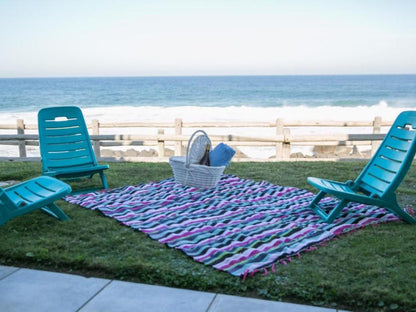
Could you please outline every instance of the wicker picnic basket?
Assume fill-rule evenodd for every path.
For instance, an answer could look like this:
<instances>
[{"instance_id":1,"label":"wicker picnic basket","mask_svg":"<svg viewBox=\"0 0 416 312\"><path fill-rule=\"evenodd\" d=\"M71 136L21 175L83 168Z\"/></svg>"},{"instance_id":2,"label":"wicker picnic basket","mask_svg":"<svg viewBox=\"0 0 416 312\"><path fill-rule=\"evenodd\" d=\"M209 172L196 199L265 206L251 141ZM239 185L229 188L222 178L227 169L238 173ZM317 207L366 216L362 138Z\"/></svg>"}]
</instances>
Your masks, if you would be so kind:
<instances>
[{"instance_id":1,"label":"wicker picnic basket","mask_svg":"<svg viewBox=\"0 0 416 312\"><path fill-rule=\"evenodd\" d=\"M202 130L198 130L193 133L188 142L186 153L186 156L173 156L169 158L169 163L172 168L174 177L176 182L181 184L198 188L211 188L215 186L220 178L226 166L208 166L199 164L200 159L204 156L205 148L207 143L211 147L211 142L207 134Z\"/></svg>"}]
</instances>

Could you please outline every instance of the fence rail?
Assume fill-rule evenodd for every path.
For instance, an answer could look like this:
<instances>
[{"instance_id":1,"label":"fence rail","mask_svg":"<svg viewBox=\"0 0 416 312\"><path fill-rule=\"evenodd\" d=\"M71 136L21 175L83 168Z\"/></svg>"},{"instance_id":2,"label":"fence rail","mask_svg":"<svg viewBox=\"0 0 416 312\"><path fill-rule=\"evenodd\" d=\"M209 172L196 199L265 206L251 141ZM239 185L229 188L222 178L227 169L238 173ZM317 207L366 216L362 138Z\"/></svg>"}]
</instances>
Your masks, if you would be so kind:
<instances>
[{"instance_id":1,"label":"fence rail","mask_svg":"<svg viewBox=\"0 0 416 312\"><path fill-rule=\"evenodd\" d=\"M224 142L238 150L245 147L255 148L264 147L273 149L273 155L265 159L249 157L241 152L236 154L233 160L277 161L299 159L334 159L346 157L355 157L368 158L374 153L380 142L385 137L381 130L385 127L390 127L392 122L383 121L378 116L374 120L366 122L360 121L285 121L277 118L274 122L185 122L181 119L176 119L172 122L143 122L101 123L97 120L92 120L88 127L94 150L98 160L113 161L121 160L132 161L167 161L170 155L184 155L190 134L184 132L194 129L206 129L214 145L220 142ZM17 146L17 156L3 155L4 148L0 147L0 160L20 160L24 161L39 160L37 126L33 124L25 124L22 119L18 119L15 124L0 124L0 146ZM306 156L292 151L295 146L300 147L309 146L314 152L313 156ZM143 148L149 147L153 152L150 157L134 151L138 147ZM367 153L361 154L356 151L363 146L369 147ZM311 129L321 129L320 134L308 134ZM365 129L364 133L352 133L354 128L359 129ZM147 134L137 134L143 133L145 129L151 129L155 133ZM129 150L113 152L116 147ZM28 156L28 147L32 147L32 155ZM119 133L121 131L130 132L133 128L133 134ZM264 130L268 130L272 134L264 135ZM241 128L247 133L241 134ZM211 131L221 133L211 134Z\"/></svg>"}]
</instances>

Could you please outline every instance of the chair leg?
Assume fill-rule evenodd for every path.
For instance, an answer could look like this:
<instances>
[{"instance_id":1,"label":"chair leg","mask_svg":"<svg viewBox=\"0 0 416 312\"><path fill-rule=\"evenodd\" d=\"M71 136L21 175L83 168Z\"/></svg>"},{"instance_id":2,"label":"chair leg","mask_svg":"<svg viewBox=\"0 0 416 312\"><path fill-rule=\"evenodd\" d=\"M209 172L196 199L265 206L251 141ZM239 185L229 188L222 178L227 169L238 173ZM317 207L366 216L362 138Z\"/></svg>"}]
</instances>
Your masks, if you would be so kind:
<instances>
[{"instance_id":1,"label":"chair leg","mask_svg":"<svg viewBox=\"0 0 416 312\"><path fill-rule=\"evenodd\" d=\"M108 186L107 181L103 170L102 172L101 170L100 175L103 186L104 189L108 189Z\"/></svg>"},{"instance_id":2,"label":"chair leg","mask_svg":"<svg viewBox=\"0 0 416 312\"><path fill-rule=\"evenodd\" d=\"M9 220L10 219L8 219L1 217L0 218L0 226L1 226Z\"/></svg>"},{"instance_id":3,"label":"chair leg","mask_svg":"<svg viewBox=\"0 0 416 312\"><path fill-rule=\"evenodd\" d=\"M401 208L396 201L396 204L389 207L384 207L386 208L390 211L397 216L410 224L416 224L416 219Z\"/></svg>"},{"instance_id":4,"label":"chair leg","mask_svg":"<svg viewBox=\"0 0 416 312\"><path fill-rule=\"evenodd\" d=\"M9 215L6 210L4 206L0 206L0 226L5 223L10 219Z\"/></svg>"},{"instance_id":5,"label":"chair leg","mask_svg":"<svg viewBox=\"0 0 416 312\"><path fill-rule=\"evenodd\" d=\"M328 213L327 213L319 206L319 202L324 198L326 194L324 191L320 191L315 197L311 203L310 203L309 207L313 209L316 214L323 219L324 222L328 223L332 223L334 220L345 206L348 202L347 200L341 200L336 207L335 207Z\"/></svg>"},{"instance_id":6,"label":"chair leg","mask_svg":"<svg viewBox=\"0 0 416 312\"><path fill-rule=\"evenodd\" d=\"M42 208L42 210L56 218L63 221L68 220L69 220L69 218L56 204L52 203L50 204L49 204L45 207Z\"/></svg>"}]
</instances>

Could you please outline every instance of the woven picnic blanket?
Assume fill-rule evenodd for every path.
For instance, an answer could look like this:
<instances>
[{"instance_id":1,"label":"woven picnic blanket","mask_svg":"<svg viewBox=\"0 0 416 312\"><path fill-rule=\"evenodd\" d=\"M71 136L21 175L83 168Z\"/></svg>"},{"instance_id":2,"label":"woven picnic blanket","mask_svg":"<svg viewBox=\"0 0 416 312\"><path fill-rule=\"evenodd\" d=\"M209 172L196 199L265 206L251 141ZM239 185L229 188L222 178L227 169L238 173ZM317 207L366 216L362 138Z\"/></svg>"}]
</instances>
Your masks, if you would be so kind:
<instances>
[{"instance_id":1,"label":"woven picnic blanket","mask_svg":"<svg viewBox=\"0 0 416 312\"><path fill-rule=\"evenodd\" d=\"M203 190L176 184L173 178L151 183L123 187L100 192L67 196L66 201L90 209L97 209L107 216L115 219L126 225L143 232L159 242L180 250L197 261L237 276L245 276L260 271L274 270L276 263L285 263L294 256L299 256L300 252L310 250L319 244L336 236L373 224L398 220L398 218L383 208L354 203L350 203L332 224L325 223L307 207L314 195L306 190L284 186L274 185L265 181L259 182L224 174L215 188ZM329 198L322 202L329 207L336 204L336 199Z\"/></svg>"}]
</instances>

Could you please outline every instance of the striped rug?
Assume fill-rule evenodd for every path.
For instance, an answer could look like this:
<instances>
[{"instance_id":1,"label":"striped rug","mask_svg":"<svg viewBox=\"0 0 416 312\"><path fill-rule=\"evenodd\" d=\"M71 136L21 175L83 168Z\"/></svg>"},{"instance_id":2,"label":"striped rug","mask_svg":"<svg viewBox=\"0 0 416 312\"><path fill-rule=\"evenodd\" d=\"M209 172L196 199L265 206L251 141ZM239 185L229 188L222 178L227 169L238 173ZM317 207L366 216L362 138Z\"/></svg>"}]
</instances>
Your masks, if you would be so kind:
<instances>
[{"instance_id":1,"label":"striped rug","mask_svg":"<svg viewBox=\"0 0 416 312\"><path fill-rule=\"evenodd\" d=\"M353 203L344 209L340 217L332 224L326 224L307 207L314 195L306 190L291 187L274 185L265 181L258 182L229 175L224 175L214 189L201 190L176 184L173 178L151 183L123 187L107 191L67 196L66 201L93 210L97 209L105 215L115 219L124 224L147 234L152 238L173 248L177 248L197 261L237 276L245 276L260 271L274 270L276 263L285 263L295 256L299 256L300 252L313 249L318 244L339 235L373 224L399 220L395 216L382 208ZM329 197L324 205L332 206L337 202Z\"/></svg>"}]
</instances>

